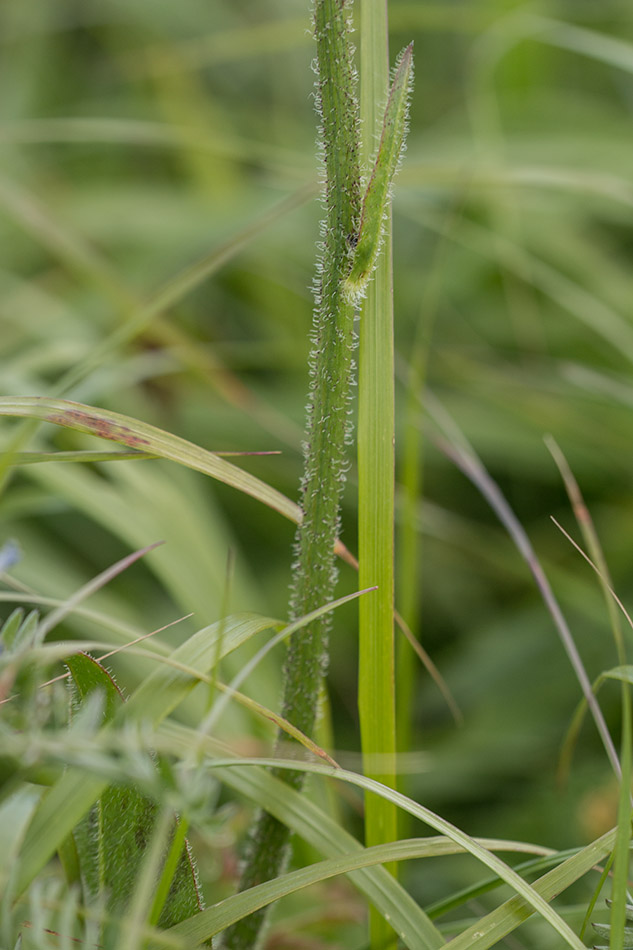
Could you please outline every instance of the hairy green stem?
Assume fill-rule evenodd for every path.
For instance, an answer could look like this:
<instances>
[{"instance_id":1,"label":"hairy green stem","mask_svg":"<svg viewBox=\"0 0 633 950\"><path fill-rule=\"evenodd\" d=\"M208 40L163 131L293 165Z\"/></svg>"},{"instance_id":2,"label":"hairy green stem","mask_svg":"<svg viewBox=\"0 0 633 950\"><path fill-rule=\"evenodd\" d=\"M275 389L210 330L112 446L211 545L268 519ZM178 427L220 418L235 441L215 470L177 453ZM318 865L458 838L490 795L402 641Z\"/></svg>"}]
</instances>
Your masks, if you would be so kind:
<instances>
[{"instance_id":1,"label":"hairy green stem","mask_svg":"<svg viewBox=\"0 0 633 950\"><path fill-rule=\"evenodd\" d=\"M339 530L340 499L348 465L345 446L348 439L354 341L354 316L377 262L389 203L390 186L404 145L412 70L412 47L401 52L383 117L382 134L365 193L361 200L359 111L352 48L348 35L351 0L315 0L315 31L317 50L317 105L322 122L321 133L325 174L325 216L316 295L302 495L302 520L297 533L290 616L292 622L332 600L336 578L334 547ZM284 674L283 717L309 736L313 731L327 656L329 614L323 614L291 639ZM275 877L284 868L290 834L284 825L262 811L251 834L240 886L242 890ZM393 485L387 495L389 503L378 523L389 550L381 556L388 573L379 579L386 591L380 602L383 630L393 619L392 509ZM250 950L257 945L265 910L239 921L224 934L223 945L228 950ZM370 823L380 841L395 838L395 809L379 808ZM383 374L370 372L369 388L376 384L379 399L393 387L391 374L384 385L384 372L392 374L392 360L382 361ZM394 752L392 714L387 713L388 735L385 741L381 722L377 726L379 748ZM381 682L391 684L390 700L393 707L393 663L388 642L383 654L388 670ZM303 785L303 773L285 771L285 780L297 790ZM392 444L393 426L381 428ZM378 704L381 721L389 701ZM372 498L381 496L380 484L370 493ZM392 769L383 779L392 784ZM390 313L390 293L384 312ZM390 337L382 335L390 352ZM376 102L384 97L385 84Z\"/></svg>"},{"instance_id":2,"label":"hairy green stem","mask_svg":"<svg viewBox=\"0 0 633 950\"><path fill-rule=\"evenodd\" d=\"M325 215L314 321L302 496L303 519L297 533L290 615L292 621L332 599L336 577L334 546L339 527L340 499L347 467L345 444L349 431L349 404L353 363L355 305L343 289L357 240L361 211L358 110L355 94L355 77L349 33L349 3L344 0L317 0L315 7L315 32L317 48L317 106L321 119L321 138L325 171ZM329 617L326 613L291 639L285 669L282 715L309 736L313 731L322 679L326 666ZM289 829L265 812L260 813L250 839L240 886L242 890L278 875L286 862ZM264 910L245 918L224 933L223 946L230 950L251 950L256 945L264 919ZM297 790L303 784L303 773L285 773L285 780Z\"/></svg>"}]
</instances>

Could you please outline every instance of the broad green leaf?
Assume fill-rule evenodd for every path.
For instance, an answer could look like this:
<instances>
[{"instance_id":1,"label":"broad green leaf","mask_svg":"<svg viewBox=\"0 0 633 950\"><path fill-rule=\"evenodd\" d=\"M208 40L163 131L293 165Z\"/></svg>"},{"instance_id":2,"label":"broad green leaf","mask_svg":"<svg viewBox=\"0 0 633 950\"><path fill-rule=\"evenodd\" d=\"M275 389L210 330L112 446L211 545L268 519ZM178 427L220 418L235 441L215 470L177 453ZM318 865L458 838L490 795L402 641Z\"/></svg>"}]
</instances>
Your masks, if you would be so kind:
<instances>
[{"instance_id":1,"label":"broad green leaf","mask_svg":"<svg viewBox=\"0 0 633 950\"><path fill-rule=\"evenodd\" d=\"M112 720L124 698L114 678L102 664L87 653L78 653L66 658L64 662L70 672L77 695L77 702L81 703L96 690L101 690L105 698L104 719L106 723Z\"/></svg>"},{"instance_id":2,"label":"broad green leaf","mask_svg":"<svg viewBox=\"0 0 633 950\"><path fill-rule=\"evenodd\" d=\"M133 892L157 818L157 805L130 786L108 785L99 799L74 831L85 898L96 902L106 894L106 909L114 918L124 912ZM156 920L159 926L167 927L187 918L201 908L197 884L188 846L183 836L177 859L163 895L164 903L157 911ZM123 696L111 674L95 659L84 653L69 657L66 663L71 673L80 704L98 689L106 696L104 716L105 724L113 721L124 700ZM179 838L179 822L173 819L172 838Z\"/></svg>"},{"instance_id":3,"label":"broad green leaf","mask_svg":"<svg viewBox=\"0 0 633 950\"><path fill-rule=\"evenodd\" d=\"M20 894L45 865L82 816L87 812L108 785L107 779L72 768L46 794L36 812L26 834L16 878L16 893ZM252 615L236 615L201 630L172 653L175 660L205 673L219 660L257 633L274 626L277 622L269 618ZM112 727L123 726L129 719L144 720L157 724L170 713L198 682L196 678L181 671L162 667L152 672L114 717Z\"/></svg>"},{"instance_id":4,"label":"broad green leaf","mask_svg":"<svg viewBox=\"0 0 633 950\"><path fill-rule=\"evenodd\" d=\"M176 462L208 475L257 499L296 523L302 519L299 506L265 483L221 458L216 454L158 428L121 414L65 400L26 396L22 397L0 397L0 415L19 416L39 419L122 444L134 449Z\"/></svg>"}]
</instances>

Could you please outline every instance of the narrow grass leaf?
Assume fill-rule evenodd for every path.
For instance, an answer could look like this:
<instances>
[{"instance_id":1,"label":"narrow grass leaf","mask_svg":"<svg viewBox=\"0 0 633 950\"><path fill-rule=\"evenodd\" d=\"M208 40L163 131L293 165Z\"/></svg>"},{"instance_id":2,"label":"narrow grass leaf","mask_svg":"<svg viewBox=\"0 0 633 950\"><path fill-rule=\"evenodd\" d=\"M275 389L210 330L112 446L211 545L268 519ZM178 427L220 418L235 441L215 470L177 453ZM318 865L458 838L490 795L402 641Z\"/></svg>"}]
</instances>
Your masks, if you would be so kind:
<instances>
[{"instance_id":1,"label":"narrow grass leaf","mask_svg":"<svg viewBox=\"0 0 633 950\"><path fill-rule=\"evenodd\" d=\"M630 865L631 830L631 785L632 763L631 742L632 744L631 697L628 683L622 681L622 708L621 773L618 806L618 817L613 867L610 950L622 950L631 944L625 940L625 925L628 900L627 889Z\"/></svg>"},{"instance_id":2,"label":"narrow grass leaf","mask_svg":"<svg viewBox=\"0 0 633 950\"><path fill-rule=\"evenodd\" d=\"M89 596L100 589L113 579L146 554L164 542L156 542L123 558L92 579L73 595L63 604L41 621L38 633L42 639L78 605Z\"/></svg>"},{"instance_id":3,"label":"narrow grass leaf","mask_svg":"<svg viewBox=\"0 0 633 950\"><path fill-rule=\"evenodd\" d=\"M7 462L10 467L48 462L97 463L115 461L140 461L160 458L155 454L137 451L123 452L102 452L86 450L47 452L43 451L17 452L12 454ZM220 451L213 453L220 457L234 457L272 455L280 454L278 450L270 451Z\"/></svg>"},{"instance_id":4,"label":"narrow grass leaf","mask_svg":"<svg viewBox=\"0 0 633 950\"><path fill-rule=\"evenodd\" d=\"M496 944L513 931L533 914L533 909L522 896L516 895L496 909L463 931L449 943L451 950L486 950ZM613 851L617 829L613 829L583 849L559 866L541 877L531 885L532 889L544 899L550 901L591 870Z\"/></svg>"},{"instance_id":5,"label":"narrow grass leaf","mask_svg":"<svg viewBox=\"0 0 633 950\"><path fill-rule=\"evenodd\" d=\"M633 73L633 44L623 39L568 23L551 19L536 17L536 26L542 26L544 32L539 36L539 40L573 51L629 73Z\"/></svg>"},{"instance_id":6,"label":"narrow grass leaf","mask_svg":"<svg viewBox=\"0 0 633 950\"><path fill-rule=\"evenodd\" d=\"M217 677L204 674L185 664L168 657L162 658L158 661L173 670L180 671L189 676L196 682L203 682L227 694L254 714L275 724L279 730L294 739L304 747L307 751L324 760L337 769L339 765L317 744L285 718L262 704L218 680Z\"/></svg>"},{"instance_id":7,"label":"narrow grass leaf","mask_svg":"<svg viewBox=\"0 0 633 950\"><path fill-rule=\"evenodd\" d=\"M400 161L406 138L408 111L413 79L413 44L409 44L399 56L385 112L381 138L374 166L363 199L360 227L350 272L344 284L345 292L355 299L362 296L375 267L380 249L389 205L392 182Z\"/></svg>"},{"instance_id":8,"label":"narrow grass leaf","mask_svg":"<svg viewBox=\"0 0 633 950\"><path fill-rule=\"evenodd\" d=\"M620 775L620 767L617 753L603 715L594 695L587 673L564 616L527 534L497 485L487 472L481 461L453 421L434 397L426 393L426 407L440 427L447 433L450 442L435 439L438 446L479 490L508 532L530 571L553 621L591 712L597 729L614 772Z\"/></svg>"},{"instance_id":9,"label":"narrow grass leaf","mask_svg":"<svg viewBox=\"0 0 633 950\"><path fill-rule=\"evenodd\" d=\"M326 812L304 795L289 787L287 783L260 768L245 769L219 768L214 767L214 774L227 786L258 804L310 844L320 853L331 857L359 852L363 849L359 842ZM436 950L444 945L444 938L419 906L393 876L381 866L350 872L350 879L355 885L402 936L407 947ZM202 736L185 726L169 721L161 724L159 734L166 742L166 749L186 757L196 741L210 759L223 757L231 751L210 736Z\"/></svg>"},{"instance_id":10,"label":"narrow grass leaf","mask_svg":"<svg viewBox=\"0 0 633 950\"><path fill-rule=\"evenodd\" d=\"M326 860L279 877L272 881L253 887L249 891L234 895L193 918L174 927L168 933L189 938L196 941L213 936L246 914L307 886L375 864L435 856L441 854L457 853L462 850L453 842L442 839L408 839L363 849L352 855L344 855ZM429 946L425 943L416 942L416 946Z\"/></svg>"},{"instance_id":11,"label":"narrow grass leaf","mask_svg":"<svg viewBox=\"0 0 633 950\"><path fill-rule=\"evenodd\" d=\"M293 623L287 625L273 636L239 671L231 682L226 686L224 695L217 700L201 728L202 732L209 732L216 727L219 719L230 700L233 691L238 689L256 668L266 655L279 643L327 611L332 610L376 588L369 588L365 590L352 593L329 603L306 615Z\"/></svg>"},{"instance_id":12,"label":"narrow grass leaf","mask_svg":"<svg viewBox=\"0 0 633 950\"><path fill-rule=\"evenodd\" d=\"M279 760L254 758L239 760L220 760L208 763L212 767L259 765L287 769L295 768L324 775L344 781L380 796L448 837L493 871L550 924L564 940L567 945L575 950L584 950L584 945L563 919L547 902L539 892L503 861L461 830L430 810L392 789L364 776L342 769L334 770L312 763L301 762L285 763Z\"/></svg>"},{"instance_id":13,"label":"narrow grass leaf","mask_svg":"<svg viewBox=\"0 0 633 950\"><path fill-rule=\"evenodd\" d=\"M217 479L257 499L297 524L301 518L300 507L265 483L221 458L217 455L181 438L151 425L118 413L69 401L42 397L0 397L0 415L31 417L70 428L125 445L179 463Z\"/></svg>"},{"instance_id":14,"label":"narrow grass leaf","mask_svg":"<svg viewBox=\"0 0 633 950\"><path fill-rule=\"evenodd\" d=\"M173 663L190 667L195 673L184 672L176 667L159 667L147 677L130 698L126 706L126 714L134 718L150 721L156 724L169 715L198 682L198 674L206 675L213 665L258 633L279 625L278 620L253 614L235 614L196 633L172 654Z\"/></svg>"},{"instance_id":15,"label":"narrow grass leaf","mask_svg":"<svg viewBox=\"0 0 633 950\"><path fill-rule=\"evenodd\" d=\"M628 900L627 889L630 861L631 819L631 771L632 767L631 744L632 734L630 689L627 681L622 677L621 683L622 717L622 735L620 761L621 769L618 808L618 822L614 854L610 943L611 950L620 950L629 944L624 939ZM593 561L583 554L597 574L608 612L616 649L621 664L625 663L626 653L617 606L620 600L613 594L612 583L605 557L588 508L585 504L580 489L566 460L557 445L550 439L549 447L561 473L578 524ZM628 621L628 614L624 611Z\"/></svg>"},{"instance_id":16,"label":"narrow grass leaf","mask_svg":"<svg viewBox=\"0 0 633 950\"><path fill-rule=\"evenodd\" d=\"M40 791L32 786L24 786L3 801L0 805L0 901L5 891L11 870L17 858L26 829L33 813L40 799Z\"/></svg>"},{"instance_id":17,"label":"narrow grass leaf","mask_svg":"<svg viewBox=\"0 0 633 950\"><path fill-rule=\"evenodd\" d=\"M18 607L13 610L0 629L0 639L4 649L11 650L14 644L15 640L24 620L24 611L22 607Z\"/></svg>"}]
</instances>

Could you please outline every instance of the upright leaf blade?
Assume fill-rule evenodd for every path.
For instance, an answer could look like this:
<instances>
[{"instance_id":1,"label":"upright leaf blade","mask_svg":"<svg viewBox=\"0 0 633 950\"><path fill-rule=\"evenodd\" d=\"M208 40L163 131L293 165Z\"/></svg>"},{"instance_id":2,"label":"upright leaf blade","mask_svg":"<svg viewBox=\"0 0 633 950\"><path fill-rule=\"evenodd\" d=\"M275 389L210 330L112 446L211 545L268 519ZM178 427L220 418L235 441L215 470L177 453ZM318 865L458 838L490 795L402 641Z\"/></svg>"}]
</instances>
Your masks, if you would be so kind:
<instances>
[{"instance_id":1,"label":"upright leaf blade","mask_svg":"<svg viewBox=\"0 0 633 950\"><path fill-rule=\"evenodd\" d=\"M384 223L388 210L392 182L400 161L406 137L409 103L413 79L413 43L400 52L384 116L381 138L373 169L363 199L361 221L350 273L344 284L345 291L353 300L362 295L376 265L384 231Z\"/></svg>"},{"instance_id":2,"label":"upright leaf blade","mask_svg":"<svg viewBox=\"0 0 633 950\"><path fill-rule=\"evenodd\" d=\"M109 785L103 791L97 802L76 828L74 832L85 896L95 902L105 896L108 913L114 918L124 913L133 893L156 822L158 809L155 803L131 786ZM188 845L182 836L182 846L156 922L166 928L186 919L202 908L197 882ZM65 661L71 673L80 704L98 689L105 693L104 723L112 722L124 702L124 698L113 677L105 667L88 654L77 654ZM174 818L172 838L179 838L179 821Z\"/></svg>"}]
</instances>

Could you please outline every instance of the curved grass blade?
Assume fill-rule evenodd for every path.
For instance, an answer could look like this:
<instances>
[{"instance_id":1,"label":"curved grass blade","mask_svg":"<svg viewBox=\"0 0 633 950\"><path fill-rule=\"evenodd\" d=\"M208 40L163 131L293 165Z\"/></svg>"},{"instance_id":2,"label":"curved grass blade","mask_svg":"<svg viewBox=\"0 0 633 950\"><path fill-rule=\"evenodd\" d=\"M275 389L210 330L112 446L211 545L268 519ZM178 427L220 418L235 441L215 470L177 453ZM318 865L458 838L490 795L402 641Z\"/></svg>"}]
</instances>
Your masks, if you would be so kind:
<instances>
[{"instance_id":1,"label":"curved grass blade","mask_svg":"<svg viewBox=\"0 0 633 950\"><path fill-rule=\"evenodd\" d=\"M341 780L374 793L387 800L451 839L489 868L511 887L531 908L539 913L563 938L568 946L578 950L585 950L584 945L563 919L553 909L536 889L528 884L508 865L454 825L398 792L367 777L342 769L333 769L313 763L301 762L284 762L278 759L256 758L216 760L208 764L213 768L218 767L256 765L312 772Z\"/></svg>"},{"instance_id":2,"label":"curved grass blade","mask_svg":"<svg viewBox=\"0 0 633 950\"><path fill-rule=\"evenodd\" d=\"M452 940L450 944L451 950L486 950L503 939L533 914L533 910L521 895L516 895L468 928ZM559 866L541 877L531 885L533 890L546 900L550 901L583 876L612 852L615 843L617 829L612 829Z\"/></svg>"},{"instance_id":3,"label":"curved grass blade","mask_svg":"<svg viewBox=\"0 0 633 950\"><path fill-rule=\"evenodd\" d=\"M204 674L186 664L177 662L170 658L160 658L160 662L169 667L189 675L198 682L203 682L225 693L255 714L274 723L279 730L297 741L309 752L328 762L333 768L339 768L338 764L319 746L284 717L276 713L255 700L238 691L234 687L230 687L220 681L215 677Z\"/></svg>"},{"instance_id":4,"label":"curved grass blade","mask_svg":"<svg viewBox=\"0 0 633 950\"><path fill-rule=\"evenodd\" d=\"M611 950L621 950L630 943L624 941L628 901L627 887L630 859L631 819L631 735L632 731L631 712L631 697L627 680L622 678L621 685L622 719L621 766L616 843L614 848L610 942ZM592 559L587 559L597 574L608 611L618 657L620 664L626 663L626 651L617 607L619 600L612 592L612 582L605 557L594 524L579 487L565 458L551 439L549 446L563 478L575 516ZM624 611L626 617L630 624L629 614Z\"/></svg>"},{"instance_id":5,"label":"curved grass blade","mask_svg":"<svg viewBox=\"0 0 633 950\"><path fill-rule=\"evenodd\" d=\"M233 691L237 690L250 675L269 652L279 643L285 640L307 623L319 616L325 611L334 609L359 597L376 588L368 588L342 597L305 616L298 621L285 626L277 633L243 666L231 682L225 688L224 694L213 706L208 717L202 725L200 731L208 733L217 726L217 722L230 701Z\"/></svg>"},{"instance_id":6,"label":"curved grass blade","mask_svg":"<svg viewBox=\"0 0 633 950\"><path fill-rule=\"evenodd\" d=\"M156 725L166 718L217 662L260 631L279 626L278 620L251 614L242 614L229 617L197 632L171 655L171 665L158 667L142 683L114 718L113 726L123 726L131 720L150 722ZM85 814L107 786L107 779L70 769L46 795L27 832L17 879L18 894L26 887L76 825L78 816ZM296 629L311 619L309 615L294 625ZM337 603L319 608L319 614L335 607Z\"/></svg>"},{"instance_id":7,"label":"curved grass blade","mask_svg":"<svg viewBox=\"0 0 633 950\"><path fill-rule=\"evenodd\" d=\"M172 928L167 933L184 937L197 942L212 937L242 917L306 886L324 881L331 877L378 864L460 852L461 848L445 839L407 839L392 843L378 845L363 849L353 855L341 855L289 873L230 897L219 904ZM414 946L429 946L418 941ZM405 940L406 934L399 934ZM486 842L494 846L495 842Z\"/></svg>"},{"instance_id":8,"label":"curved grass blade","mask_svg":"<svg viewBox=\"0 0 633 950\"><path fill-rule=\"evenodd\" d=\"M221 458L216 454L158 428L121 414L65 400L26 396L22 397L0 397L0 415L18 416L34 418L70 428L125 445L179 463L217 479L257 499L296 523L302 519L299 506L265 483Z\"/></svg>"},{"instance_id":9,"label":"curved grass blade","mask_svg":"<svg viewBox=\"0 0 633 950\"><path fill-rule=\"evenodd\" d=\"M219 767L213 773L234 791L254 801L314 847L317 851L330 857L363 851L361 844L329 815L308 798L262 768L238 769ZM378 866L350 872L350 880L397 930L410 950L439 950L445 943L443 936L409 894L385 868ZM227 754L227 748L210 736L200 736L185 726L169 721L160 725L159 736L167 742L167 750L186 757L192 745L198 742L207 756L218 758Z\"/></svg>"},{"instance_id":10,"label":"curved grass blade","mask_svg":"<svg viewBox=\"0 0 633 950\"><path fill-rule=\"evenodd\" d=\"M528 567L540 592L542 598L553 620L562 643L592 714L597 729L614 772L619 775L621 770L617 753L600 707L597 703L585 668L565 619L547 578L525 531L497 485L488 473L483 464L452 419L432 394L427 393L425 399L426 408L450 441L435 439L436 445L462 472L479 490L508 532Z\"/></svg>"},{"instance_id":11,"label":"curved grass blade","mask_svg":"<svg viewBox=\"0 0 633 950\"><path fill-rule=\"evenodd\" d=\"M147 546L123 558L92 579L82 587L58 608L50 613L39 625L38 633L42 640L69 613L84 600L92 594L100 589L142 557L163 543L162 541Z\"/></svg>"},{"instance_id":12,"label":"curved grass blade","mask_svg":"<svg viewBox=\"0 0 633 950\"><path fill-rule=\"evenodd\" d=\"M617 37L605 35L604 33L553 19L542 17L535 17L535 26L537 30L542 29L542 33L538 36L538 40L578 53L629 73L633 73L633 44Z\"/></svg>"},{"instance_id":13,"label":"curved grass blade","mask_svg":"<svg viewBox=\"0 0 633 950\"><path fill-rule=\"evenodd\" d=\"M23 786L0 804L0 901L4 895L6 886L10 882L11 870L17 860L22 840L31 817L40 797L40 792L32 786Z\"/></svg>"},{"instance_id":14,"label":"curved grass blade","mask_svg":"<svg viewBox=\"0 0 633 950\"><path fill-rule=\"evenodd\" d=\"M31 233L56 257L88 279L114 300L125 320L66 372L54 387L53 395L63 395L82 381L112 353L150 327L157 333L170 340L176 331L162 322L161 315L208 278L279 217L309 200L315 191L313 184L302 187L220 246L177 273L144 302L122 284L108 261L80 235L63 225L33 196L13 182L0 177L0 202L27 232ZM0 492L5 483L11 459L35 431L36 423L26 422L15 434L6 455L0 458ZM218 372L208 375L227 396L227 389L220 382L226 374ZM259 420L270 420L270 413L258 413ZM192 355L192 347L186 346L188 353ZM197 357L192 357L194 363L199 364Z\"/></svg>"},{"instance_id":15,"label":"curved grass blade","mask_svg":"<svg viewBox=\"0 0 633 950\"><path fill-rule=\"evenodd\" d=\"M17 452L11 455L8 461L10 467L22 465L49 462L69 462L92 463L129 460L134 461L156 459L160 456L151 453L135 451L125 452L100 452L88 450L78 450L76 451L40 452L31 451L27 452ZM230 457L272 455L281 454L278 450L264 451L217 451L213 453L221 458Z\"/></svg>"}]
</instances>

